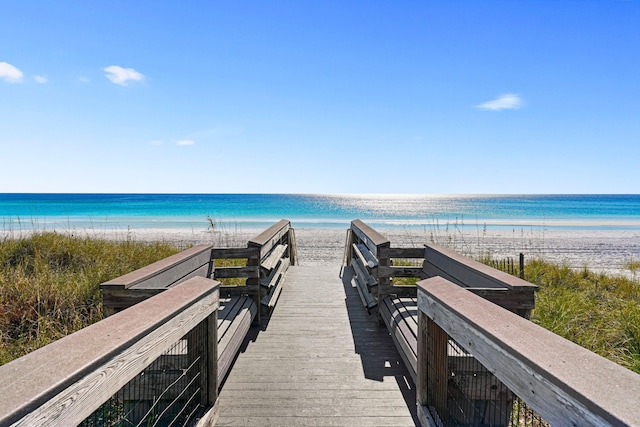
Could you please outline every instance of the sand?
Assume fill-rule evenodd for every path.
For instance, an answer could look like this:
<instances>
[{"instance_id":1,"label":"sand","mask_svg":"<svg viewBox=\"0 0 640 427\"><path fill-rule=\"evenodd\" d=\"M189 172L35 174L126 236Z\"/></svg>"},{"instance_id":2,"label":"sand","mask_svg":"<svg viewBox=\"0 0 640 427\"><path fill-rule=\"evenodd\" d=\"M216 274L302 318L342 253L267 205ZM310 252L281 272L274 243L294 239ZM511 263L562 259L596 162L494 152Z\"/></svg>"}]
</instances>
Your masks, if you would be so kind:
<instances>
[{"instance_id":1,"label":"sand","mask_svg":"<svg viewBox=\"0 0 640 427\"><path fill-rule=\"evenodd\" d=\"M447 246L469 256L489 255L495 258L516 257L522 252L526 259L539 258L568 265L573 268L588 268L598 271L630 275L626 265L631 260L640 261L640 230L585 230L525 229L474 231L442 231L437 233L427 230L416 230L395 228L377 230L390 240L392 247L420 247L427 243L435 243ZM107 229L87 230L74 230L73 234L120 240L129 239L140 241L165 241L184 246L194 244L212 244L218 247L244 247L249 239L263 230L238 229L213 232L204 230L160 229L145 229L111 230ZM296 230L300 265L341 265L344 253L346 228L329 229L304 228Z\"/></svg>"}]
</instances>

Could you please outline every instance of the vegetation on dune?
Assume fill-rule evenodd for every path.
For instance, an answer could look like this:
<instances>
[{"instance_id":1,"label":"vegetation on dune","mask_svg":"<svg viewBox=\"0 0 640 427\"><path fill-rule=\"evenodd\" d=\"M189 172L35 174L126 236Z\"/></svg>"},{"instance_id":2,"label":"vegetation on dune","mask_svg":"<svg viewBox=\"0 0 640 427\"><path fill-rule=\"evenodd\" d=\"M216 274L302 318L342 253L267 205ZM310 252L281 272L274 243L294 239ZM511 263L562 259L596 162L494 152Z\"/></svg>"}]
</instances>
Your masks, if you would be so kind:
<instances>
[{"instance_id":1,"label":"vegetation on dune","mask_svg":"<svg viewBox=\"0 0 640 427\"><path fill-rule=\"evenodd\" d=\"M112 241L53 232L43 232L24 238L0 240L0 365L101 319L102 311L99 284L176 253L183 249L167 243L147 243L131 241ZM539 286L532 320L543 327L640 374L640 282L637 276L640 263L630 260L626 266L632 277L616 276L593 272L586 268L580 270L539 260L529 260L525 268L526 279ZM416 279L394 279L394 283L411 286ZM241 265L246 260L228 260L220 265ZM394 260L394 265L414 265L413 260ZM492 263L487 256L481 262Z\"/></svg>"},{"instance_id":2,"label":"vegetation on dune","mask_svg":"<svg viewBox=\"0 0 640 427\"><path fill-rule=\"evenodd\" d=\"M576 271L566 266L558 265L539 260L534 260L527 263L525 267L526 279L540 287L536 295L536 306L531 320L547 329L636 372L640 373L640 284L636 279L593 272L586 268Z\"/></svg>"},{"instance_id":3,"label":"vegetation on dune","mask_svg":"<svg viewBox=\"0 0 640 427\"><path fill-rule=\"evenodd\" d=\"M146 243L131 241L111 241L54 232L41 232L28 237L15 239L6 238L0 241L0 365L97 321L102 318L102 308L99 284L149 264L178 252L181 249L166 243Z\"/></svg>"}]
</instances>

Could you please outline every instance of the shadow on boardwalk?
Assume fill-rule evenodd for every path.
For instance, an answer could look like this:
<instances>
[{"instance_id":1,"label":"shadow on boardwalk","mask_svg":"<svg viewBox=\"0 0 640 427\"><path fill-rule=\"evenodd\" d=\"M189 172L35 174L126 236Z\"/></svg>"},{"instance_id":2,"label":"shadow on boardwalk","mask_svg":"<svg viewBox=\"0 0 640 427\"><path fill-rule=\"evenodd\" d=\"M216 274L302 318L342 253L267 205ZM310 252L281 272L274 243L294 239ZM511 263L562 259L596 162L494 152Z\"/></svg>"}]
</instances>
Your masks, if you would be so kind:
<instances>
[{"instance_id":1,"label":"shadow on boardwalk","mask_svg":"<svg viewBox=\"0 0 640 427\"><path fill-rule=\"evenodd\" d=\"M383 381L394 380L397 384L416 424L419 425L416 406L416 393L415 386L384 324L379 322L375 314L368 314L364 307L357 291L350 283L354 273L352 268L346 266L343 271L342 280L346 297L345 301L356 352L360 357L365 376L368 380Z\"/></svg>"}]
</instances>

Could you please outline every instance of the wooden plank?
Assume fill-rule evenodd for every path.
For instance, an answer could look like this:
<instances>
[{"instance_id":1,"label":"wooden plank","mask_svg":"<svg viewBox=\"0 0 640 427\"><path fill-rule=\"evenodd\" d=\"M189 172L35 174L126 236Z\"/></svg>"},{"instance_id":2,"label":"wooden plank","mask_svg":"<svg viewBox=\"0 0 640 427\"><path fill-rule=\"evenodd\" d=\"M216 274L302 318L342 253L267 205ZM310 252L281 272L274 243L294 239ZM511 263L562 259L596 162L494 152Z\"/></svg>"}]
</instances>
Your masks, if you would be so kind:
<instances>
[{"instance_id":1,"label":"wooden plank","mask_svg":"<svg viewBox=\"0 0 640 427\"><path fill-rule=\"evenodd\" d=\"M272 270L268 277L261 279L260 283L263 288L270 288L274 286L278 283L280 276L285 273L288 269L290 265L290 258L285 258L280 261L276 269Z\"/></svg>"},{"instance_id":2,"label":"wooden plank","mask_svg":"<svg viewBox=\"0 0 640 427\"><path fill-rule=\"evenodd\" d=\"M535 305L535 295L533 290L526 292L516 292L505 289L486 289L466 288L471 292L506 309L519 314L523 310L532 310Z\"/></svg>"},{"instance_id":3,"label":"wooden plank","mask_svg":"<svg viewBox=\"0 0 640 427\"><path fill-rule=\"evenodd\" d=\"M372 268L378 265L378 261L374 255L370 252L367 246L362 243L353 244L355 254L361 259L362 263L370 268Z\"/></svg>"},{"instance_id":4,"label":"wooden plank","mask_svg":"<svg viewBox=\"0 0 640 427\"><path fill-rule=\"evenodd\" d=\"M417 355L416 378L415 383L418 414L422 426L428 425L431 418L429 408L427 361L429 357L428 352L428 334L427 323L429 319L424 311L418 310L418 332Z\"/></svg>"},{"instance_id":5,"label":"wooden plank","mask_svg":"<svg viewBox=\"0 0 640 427\"><path fill-rule=\"evenodd\" d=\"M236 296L241 295L252 295L260 293L260 284L253 284L255 285L233 286L227 286L221 285L220 290L221 288L221 294L224 295Z\"/></svg>"},{"instance_id":6,"label":"wooden plank","mask_svg":"<svg viewBox=\"0 0 640 427\"><path fill-rule=\"evenodd\" d=\"M79 423L178 340L218 308L218 282L203 278L194 278L137 305L114 315L0 367L0 397L0 425L12 424L29 426L38 425L45 420L62 425L75 425Z\"/></svg>"},{"instance_id":7,"label":"wooden plank","mask_svg":"<svg viewBox=\"0 0 640 427\"><path fill-rule=\"evenodd\" d=\"M269 288L273 286L277 283L278 279L278 275L279 276L282 269L282 263L280 263L276 269L272 270L271 271L267 277L263 277L260 281L260 285L264 288Z\"/></svg>"},{"instance_id":8,"label":"wooden plank","mask_svg":"<svg viewBox=\"0 0 640 427\"><path fill-rule=\"evenodd\" d=\"M127 289L133 287L152 289L155 288L166 288L175 283L180 281L194 271L205 265L209 265L211 260L211 251L212 247L209 245L195 246L179 253L104 283L100 285L100 289L113 288L122 288Z\"/></svg>"},{"instance_id":9,"label":"wooden plank","mask_svg":"<svg viewBox=\"0 0 640 427\"><path fill-rule=\"evenodd\" d=\"M161 289L135 289L113 288L102 289L103 301L103 306L106 310L106 315L109 316L143 301L164 291Z\"/></svg>"},{"instance_id":10,"label":"wooden plank","mask_svg":"<svg viewBox=\"0 0 640 427\"><path fill-rule=\"evenodd\" d=\"M552 425L632 425L640 419L640 407L637 403L637 397L640 392L640 376L571 342L560 337L441 278L431 278L418 283L418 308L430 318L437 320L439 326L456 341L463 343L472 343L473 355L501 381Z\"/></svg>"},{"instance_id":11,"label":"wooden plank","mask_svg":"<svg viewBox=\"0 0 640 427\"><path fill-rule=\"evenodd\" d=\"M276 266L284 254L288 246L289 245L283 244L285 245L279 244L281 245L277 245L261 263L261 267L266 270L269 271L276 267Z\"/></svg>"},{"instance_id":12,"label":"wooden plank","mask_svg":"<svg viewBox=\"0 0 640 427\"><path fill-rule=\"evenodd\" d=\"M399 248L383 247L379 248L378 255L381 258L411 259L423 259L425 255L425 250L424 246L417 248Z\"/></svg>"},{"instance_id":13,"label":"wooden plank","mask_svg":"<svg viewBox=\"0 0 640 427\"><path fill-rule=\"evenodd\" d=\"M375 277L369 273L367 269L363 266L361 260L357 258L353 258L351 266L355 271L358 277L363 278L366 282L367 286L373 286L377 284Z\"/></svg>"},{"instance_id":14,"label":"wooden plank","mask_svg":"<svg viewBox=\"0 0 640 427\"><path fill-rule=\"evenodd\" d=\"M212 248L212 257L215 261L215 259L242 259L259 256L259 248L253 247L248 247L246 248Z\"/></svg>"},{"instance_id":15,"label":"wooden plank","mask_svg":"<svg viewBox=\"0 0 640 427\"><path fill-rule=\"evenodd\" d=\"M359 295L362 302L363 306L369 309L375 307L377 303L374 296L369 292L366 286L362 281L358 280L357 276L354 276L351 281L352 286L356 287Z\"/></svg>"},{"instance_id":16,"label":"wooden plank","mask_svg":"<svg viewBox=\"0 0 640 427\"><path fill-rule=\"evenodd\" d=\"M264 288L268 288L272 287L276 285L280 275L282 272L287 270L290 265L290 258L285 258L281 259L276 268L271 270L268 276L260 279L260 285Z\"/></svg>"},{"instance_id":17,"label":"wooden plank","mask_svg":"<svg viewBox=\"0 0 640 427\"><path fill-rule=\"evenodd\" d=\"M415 286L390 286L391 289L387 294L397 295L395 296L400 297L404 297L402 298L411 297L415 297L416 293L416 289Z\"/></svg>"},{"instance_id":18,"label":"wooden plank","mask_svg":"<svg viewBox=\"0 0 640 427\"><path fill-rule=\"evenodd\" d=\"M353 234L351 228L346 229L346 238L343 257L343 265L349 266L351 263L352 255L351 250L351 246L354 242Z\"/></svg>"},{"instance_id":19,"label":"wooden plank","mask_svg":"<svg viewBox=\"0 0 640 427\"><path fill-rule=\"evenodd\" d=\"M360 220L355 220L351 222L351 230L369 249L374 256L378 256L378 247L386 247L390 246L389 240Z\"/></svg>"},{"instance_id":20,"label":"wooden plank","mask_svg":"<svg viewBox=\"0 0 640 427\"><path fill-rule=\"evenodd\" d=\"M241 266L239 267L219 267L214 270L214 279L231 278L259 278L259 266Z\"/></svg>"},{"instance_id":21,"label":"wooden plank","mask_svg":"<svg viewBox=\"0 0 640 427\"><path fill-rule=\"evenodd\" d=\"M423 267L397 266L379 266L377 272L377 277L380 278L403 277L408 277L423 278Z\"/></svg>"},{"instance_id":22,"label":"wooden plank","mask_svg":"<svg viewBox=\"0 0 640 427\"><path fill-rule=\"evenodd\" d=\"M270 308L274 307L278 299L282 289L283 281L283 275L279 273L275 286L271 288L270 292L261 300L261 304L265 306Z\"/></svg>"},{"instance_id":23,"label":"wooden plank","mask_svg":"<svg viewBox=\"0 0 640 427\"><path fill-rule=\"evenodd\" d=\"M220 347L220 342L226 334L236 316L241 309L244 301L248 297L244 296L236 296L232 297L220 298L220 306L218 310L218 320L217 325L218 339L218 343Z\"/></svg>"},{"instance_id":24,"label":"wooden plank","mask_svg":"<svg viewBox=\"0 0 640 427\"><path fill-rule=\"evenodd\" d=\"M214 408L218 400L218 384L217 380L218 376L218 344L217 315L218 311L217 310L207 317L207 375L207 402L210 407ZM215 423L215 419L212 420L212 425ZM213 418L213 414L210 416Z\"/></svg>"},{"instance_id":25,"label":"wooden plank","mask_svg":"<svg viewBox=\"0 0 640 427\"><path fill-rule=\"evenodd\" d=\"M396 311L395 315L398 322L402 321L408 326L407 339L411 346L413 353L417 355L417 298L409 297L389 297Z\"/></svg>"},{"instance_id":26,"label":"wooden plank","mask_svg":"<svg viewBox=\"0 0 640 427\"><path fill-rule=\"evenodd\" d=\"M447 390L449 374L448 369L448 359L447 355L448 337L445 331L434 321L428 317L426 318L427 328L427 346L428 350L426 362L427 366L427 384L428 405L435 407L435 413L439 414L441 418L446 418L447 410Z\"/></svg>"}]
</instances>

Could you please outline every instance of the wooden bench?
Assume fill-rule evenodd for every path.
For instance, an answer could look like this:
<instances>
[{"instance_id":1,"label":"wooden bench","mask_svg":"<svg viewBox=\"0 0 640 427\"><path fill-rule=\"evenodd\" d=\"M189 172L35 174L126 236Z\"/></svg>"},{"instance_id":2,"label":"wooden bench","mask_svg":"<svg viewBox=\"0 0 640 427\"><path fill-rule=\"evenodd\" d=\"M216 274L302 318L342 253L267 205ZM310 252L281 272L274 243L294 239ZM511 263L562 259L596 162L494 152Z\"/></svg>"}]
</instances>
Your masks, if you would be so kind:
<instances>
[{"instance_id":1,"label":"wooden bench","mask_svg":"<svg viewBox=\"0 0 640 427\"><path fill-rule=\"evenodd\" d=\"M434 245L425 245L425 252L422 272L426 278L440 276L500 306L527 318L534 306L535 292L537 286L518 278L463 256L454 251ZM383 299L380 305L380 314L390 333L414 380L416 376L417 344L417 297L400 297L392 295Z\"/></svg>"},{"instance_id":2,"label":"wooden bench","mask_svg":"<svg viewBox=\"0 0 640 427\"><path fill-rule=\"evenodd\" d=\"M513 398L512 393L486 368L482 365L469 352L450 339L447 346L447 363L448 369L451 374L448 378L450 399L456 403L449 405L458 409L452 411L452 419L459 425L474 425L475 417L479 417L493 425L506 425L504 420L510 413L510 404ZM417 343L418 335L418 315L417 298L409 297L395 297L391 296L384 299L380 306L380 313L401 356L415 384L417 380L418 347Z\"/></svg>"},{"instance_id":3,"label":"wooden bench","mask_svg":"<svg viewBox=\"0 0 640 427\"><path fill-rule=\"evenodd\" d=\"M446 278L457 285L521 316L527 318L533 308L536 286L523 280L470 259L448 249L426 244L422 272L423 277L441 276ZM504 425L510 414L512 394L493 374L477 361L472 354L450 339L446 351L449 388L449 399L457 401L457 410L451 415L456 423L473 425L477 416L496 425ZM418 316L417 297L406 297L392 295L382 299L379 304L380 314L415 384L417 380L418 346Z\"/></svg>"}]
</instances>

